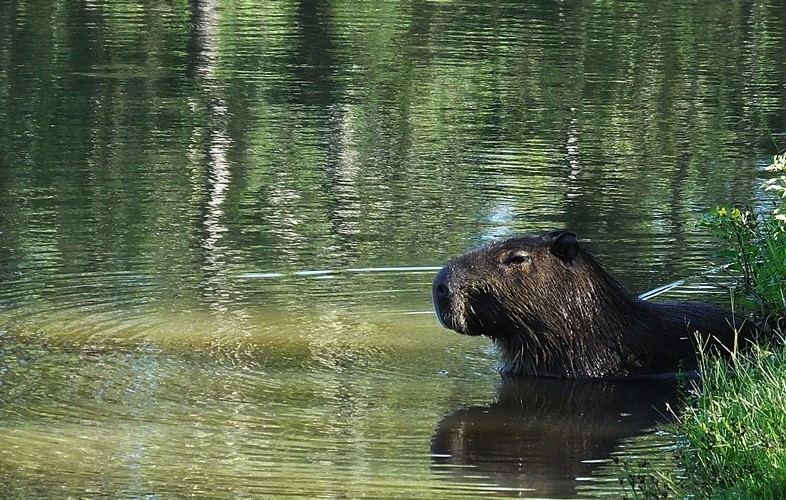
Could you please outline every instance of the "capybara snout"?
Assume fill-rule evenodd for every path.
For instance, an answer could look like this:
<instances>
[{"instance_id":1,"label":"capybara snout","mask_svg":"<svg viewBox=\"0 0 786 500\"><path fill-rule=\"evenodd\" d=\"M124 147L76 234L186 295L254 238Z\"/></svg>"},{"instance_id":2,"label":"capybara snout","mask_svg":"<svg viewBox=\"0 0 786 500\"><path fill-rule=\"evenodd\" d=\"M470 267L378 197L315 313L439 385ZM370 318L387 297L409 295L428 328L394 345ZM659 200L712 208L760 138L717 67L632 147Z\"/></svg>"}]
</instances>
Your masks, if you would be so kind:
<instances>
[{"instance_id":1,"label":"capybara snout","mask_svg":"<svg viewBox=\"0 0 786 500\"><path fill-rule=\"evenodd\" d=\"M441 324L445 327L467 335L485 335L493 339L501 351L500 367L503 371L529 375L581 378L607 377L652 376L697 368L696 347L698 341L723 354L752 338L752 326L729 312L712 305L687 302L663 303L641 301L613 279L593 256L582 247L574 233L567 231L554 231L541 236L520 236L495 242L466 253L448 262L435 278L432 290L435 311Z\"/></svg>"}]
</instances>

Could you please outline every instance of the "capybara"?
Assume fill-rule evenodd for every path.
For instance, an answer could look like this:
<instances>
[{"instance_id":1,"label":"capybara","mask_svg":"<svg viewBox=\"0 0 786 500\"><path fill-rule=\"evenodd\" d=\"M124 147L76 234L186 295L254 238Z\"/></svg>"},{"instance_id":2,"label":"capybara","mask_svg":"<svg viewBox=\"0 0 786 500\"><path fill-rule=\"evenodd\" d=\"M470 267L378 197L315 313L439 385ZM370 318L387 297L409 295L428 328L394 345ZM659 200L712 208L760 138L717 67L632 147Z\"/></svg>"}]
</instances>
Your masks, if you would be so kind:
<instances>
[{"instance_id":1,"label":"capybara","mask_svg":"<svg viewBox=\"0 0 786 500\"><path fill-rule=\"evenodd\" d=\"M612 378L665 376L697 370L697 348L724 355L744 347L753 339L754 329L751 323L721 308L707 304L688 302L660 302L640 300L615 280L603 269L598 260L582 247L574 233L567 231L554 231L538 237L521 236L495 242L464 254L447 263L434 280L432 294L436 313L442 326L467 335L485 335L493 339L501 353L500 370L507 373L536 376L575 378Z\"/></svg>"}]
</instances>

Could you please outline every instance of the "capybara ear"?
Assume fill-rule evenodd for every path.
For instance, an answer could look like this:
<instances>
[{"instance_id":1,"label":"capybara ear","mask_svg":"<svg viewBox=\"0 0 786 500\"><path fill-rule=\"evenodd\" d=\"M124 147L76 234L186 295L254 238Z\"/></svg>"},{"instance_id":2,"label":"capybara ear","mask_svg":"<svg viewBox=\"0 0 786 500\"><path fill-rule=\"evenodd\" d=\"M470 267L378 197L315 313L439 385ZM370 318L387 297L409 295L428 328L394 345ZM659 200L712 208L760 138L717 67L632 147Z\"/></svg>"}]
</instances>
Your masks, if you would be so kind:
<instances>
[{"instance_id":1,"label":"capybara ear","mask_svg":"<svg viewBox=\"0 0 786 500\"><path fill-rule=\"evenodd\" d=\"M558 257L567 264L571 264L580 252L581 248L576 236L576 234L568 231L563 231L558 233L554 234L554 239L549 251L554 255Z\"/></svg>"}]
</instances>

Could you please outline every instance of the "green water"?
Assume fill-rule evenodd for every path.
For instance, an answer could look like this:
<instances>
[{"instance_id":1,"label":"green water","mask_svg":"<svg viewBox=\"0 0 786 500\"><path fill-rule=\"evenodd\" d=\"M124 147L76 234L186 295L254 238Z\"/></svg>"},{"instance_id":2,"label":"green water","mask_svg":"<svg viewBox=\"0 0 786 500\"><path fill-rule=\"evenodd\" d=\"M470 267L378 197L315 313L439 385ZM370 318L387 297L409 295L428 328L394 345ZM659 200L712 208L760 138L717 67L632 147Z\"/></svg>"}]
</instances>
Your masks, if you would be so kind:
<instances>
[{"instance_id":1,"label":"green water","mask_svg":"<svg viewBox=\"0 0 786 500\"><path fill-rule=\"evenodd\" d=\"M761 203L760 168L786 140L786 7L780 2L453 2L41 1L0 2L0 497L335 497L620 496L611 456L668 456L669 437L648 432L671 393L664 386L501 380L488 342L442 330L431 312L430 285L437 268L447 259L492 237L570 227L620 280L640 292L711 268L713 243L694 223L701 212L720 203ZM700 277L671 293L671 298L725 299Z\"/></svg>"}]
</instances>

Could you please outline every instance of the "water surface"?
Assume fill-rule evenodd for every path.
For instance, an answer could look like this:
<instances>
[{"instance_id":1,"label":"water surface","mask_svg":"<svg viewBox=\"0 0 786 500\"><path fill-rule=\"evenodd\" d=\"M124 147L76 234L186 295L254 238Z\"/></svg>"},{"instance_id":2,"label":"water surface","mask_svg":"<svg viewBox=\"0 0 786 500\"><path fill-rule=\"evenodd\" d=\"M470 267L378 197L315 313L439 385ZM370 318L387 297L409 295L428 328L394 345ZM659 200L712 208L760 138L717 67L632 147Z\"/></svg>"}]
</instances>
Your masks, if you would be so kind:
<instances>
[{"instance_id":1,"label":"water surface","mask_svg":"<svg viewBox=\"0 0 786 500\"><path fill-rule=\"evenodd\" d=\"M760 203L761 168L786 140L784 6L779 2L569 2L387 2L64 1L19 0L0 3L0 492L3 497L251 497L272 496L335 497L620 496L612 456L668 455L669 437L646 430L662 417L671 389L659 386L500 379L488 342L443 331L431 313L430 285L437 268L447 259L492 237L570 227L620 280L639 293L685 277L688 281L666 297L726 301L703 272L713 266L714 242L694 224L701 212L720 203Z\"/></svg>"}]
</instances>

